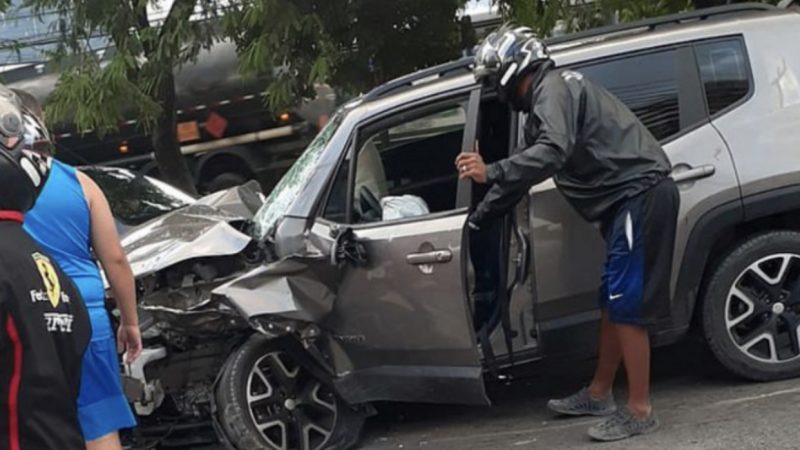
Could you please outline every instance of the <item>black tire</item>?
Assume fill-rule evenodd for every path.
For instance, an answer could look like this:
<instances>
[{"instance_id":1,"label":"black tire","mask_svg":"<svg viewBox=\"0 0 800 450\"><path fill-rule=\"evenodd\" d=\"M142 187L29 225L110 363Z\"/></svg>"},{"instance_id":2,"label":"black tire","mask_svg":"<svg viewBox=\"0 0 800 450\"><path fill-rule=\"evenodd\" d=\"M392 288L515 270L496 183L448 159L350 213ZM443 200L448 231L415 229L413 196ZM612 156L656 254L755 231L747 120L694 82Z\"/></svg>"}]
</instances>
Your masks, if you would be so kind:
<instances>
[{"instance_id":1,"label":"black tire","mask_svg":"<svg viewBox=\"0 0 800 450\"><path fill-rule=\"evenodd\" d=\"M250 179L241 174L233 172L226 172L216 176L210 181L204 184L206 193L211 193L241 185L247 182Z\"/></svg>"},{"instance_id":2,"label":"black tire","mask_svg":"<svg viewBox=\"0 0 800 450\"><path fill-rule=\"evenodd\" d=\"M232 354L225 366L216 389L217 418L225 437L238 450L275 450L283 448L287 450L345 450L353 447L358 441L366 415L348 405L335 394L332 389L314 378L309 372L294 363L290 356L271 340L261 335L253 335L246 343ZM248 393L267 396L261 403L253 402L253 410L248 400ZM280 421L262 433L256 424L256 419L262 425ZM263 369L260 376L256 377L255 368L257 362ZM297 405L290 409L286 399L296 399ZM310 427L312 423L330 434L326 435ZM271 388L263 380L271 380L275 386ZM323 402L329 406L321 407L317 401ZM295 379L287 375L296 371ZM251 373L257 379L251 384Z\"/></svg>"},{"instance_id":3,"label":"black tire","mask_svg":"<svg viewBox=\"0 0 800 450\"><path fill-rule=\"evenodd\" d=\"M713 274L704 295L702 307L703 332L710 348L716 357L725 367L738 376L755 381L776 380L800 375L800 336L797 331L800 326L800 233L791 231L775 231L754 236L739 245L725 257Z\"/></svg>"}]
</instances>

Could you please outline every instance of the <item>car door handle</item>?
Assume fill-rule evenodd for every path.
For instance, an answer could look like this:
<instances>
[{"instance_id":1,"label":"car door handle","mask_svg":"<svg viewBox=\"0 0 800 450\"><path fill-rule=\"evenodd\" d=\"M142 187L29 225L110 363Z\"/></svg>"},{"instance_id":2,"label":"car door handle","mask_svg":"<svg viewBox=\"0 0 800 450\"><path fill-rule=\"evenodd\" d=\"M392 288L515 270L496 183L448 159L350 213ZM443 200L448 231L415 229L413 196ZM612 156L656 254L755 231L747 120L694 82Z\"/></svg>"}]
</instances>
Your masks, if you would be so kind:
<instances>
[{"instance_id":1,"label":"car door handle","mask_svg":"<svg viewBox=\"0 0 800 450\"><path fill-rule=\"evenodd\" d=\"M704 178L711 176L715 173L715 166L711 165L705 165L694 168L685 164L683 165L676 165L676 169L680 167L687 168L689 170L682 170L671 174L671 176L676 183L691 181Z\"/></svg>"},{"instance_id":2,"label":"car door handle","mask_svg":"<svg viewBox=\"0 0 800 450\"><path fill-rule=\"evenodd\" d=\"M427 264L446 263L452 260L452 252L449 250L436 250L428 252L407 254L406 260L409 264L418 265Z\"/></svg>"}]
</instances>

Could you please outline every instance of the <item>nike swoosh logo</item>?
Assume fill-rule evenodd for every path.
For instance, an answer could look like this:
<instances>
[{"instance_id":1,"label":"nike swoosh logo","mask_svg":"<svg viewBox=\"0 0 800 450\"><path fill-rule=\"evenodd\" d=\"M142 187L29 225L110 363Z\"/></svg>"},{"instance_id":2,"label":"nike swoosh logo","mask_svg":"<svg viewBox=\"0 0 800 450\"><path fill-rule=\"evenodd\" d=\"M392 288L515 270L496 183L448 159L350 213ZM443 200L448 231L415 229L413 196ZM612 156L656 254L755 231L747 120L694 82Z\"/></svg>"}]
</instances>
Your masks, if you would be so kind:
<instances>
[{"instance_id":1,"label":"nike swoosh logo","mask_svg":"<svg viewBox=\"0 0 800 450\"><path fill-rule=\"evenodd\" d=\"M610 295L609 299L611 300L615 300L619 298L623 297L623 294L617 294L613 295Z\"/></svg>"}]
</instances>

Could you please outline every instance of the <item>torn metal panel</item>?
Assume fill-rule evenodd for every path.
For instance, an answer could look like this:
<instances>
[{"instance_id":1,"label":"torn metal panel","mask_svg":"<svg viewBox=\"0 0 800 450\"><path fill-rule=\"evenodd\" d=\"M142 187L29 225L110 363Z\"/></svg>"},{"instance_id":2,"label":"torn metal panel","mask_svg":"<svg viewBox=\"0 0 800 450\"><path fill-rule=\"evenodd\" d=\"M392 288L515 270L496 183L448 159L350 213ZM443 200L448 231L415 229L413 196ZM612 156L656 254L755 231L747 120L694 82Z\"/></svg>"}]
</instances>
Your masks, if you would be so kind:
<instances>
[{"instance_id":1,"label":"torn metal panel","mask_svg":"<svg viewBox=\"0 0 800 450\"><path fill-rule=\"evenodd\" d=\"M142 309L146 311L157 321L167 323L171 331L187 336L209 337L223 335L232 331L244 329L248 327L247 323L233 310L221 307L208 301L204 308L196 308L191 310L172 308L163 306L143 305Z\"/></svg>"},{"instance_id":2,"label":"torn metal panel","mask_svg":"<svg viewBox=\"0 0 800 450\"><path fill-rule=\"evenodd\" d=\"M228 283L221 286L213 291L213 295L225 297L230 305L245 317L250 318L267 315L273 315L288 319L319 323L330 313L333 308L335 297L334 285L337 269L330 264L328 257L321 254L306 256L292 256L257 268Z\"/></svg>"},{"instance_id":3,"label":"torn metal panel","mask_svg":"<svg viewBox=\"0 0 800 450\"><path fill-rule=\"evenodd\" d=\"M155 219L131 231L122 241L123 247L136 277L140 277L174 265L180 262L195 258L234 255L243 251L251 241L251 237L234 228L231 223L242 222L243 218L203 204L193 204Z\"/></svg>"},{"instance_id":4,"label":"torn metal panel","mask_svg":"<svg viewBox=\"0 0 800 450\"><path fill-rule=\"evenodd\" d=\"M210 206L233 215L248 219L252 219L254 215L263 204L265 198L258 182L252 179L251 181L236 187L216 192L200 198L195 204L200 204Z\"/></svg>"}]
</instances>

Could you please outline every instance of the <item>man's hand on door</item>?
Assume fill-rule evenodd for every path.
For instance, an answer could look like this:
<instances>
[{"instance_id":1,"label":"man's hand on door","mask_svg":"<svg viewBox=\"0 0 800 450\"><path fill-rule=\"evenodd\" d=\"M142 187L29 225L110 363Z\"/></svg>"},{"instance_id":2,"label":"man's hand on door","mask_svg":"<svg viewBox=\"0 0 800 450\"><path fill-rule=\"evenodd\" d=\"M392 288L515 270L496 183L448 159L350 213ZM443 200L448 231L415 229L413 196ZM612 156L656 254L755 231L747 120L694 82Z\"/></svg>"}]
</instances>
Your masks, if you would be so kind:
<instances>
[{"instance_id":1,"label":"man's hand on door","mask_svg":"<svg viewBox=\"0 0 800 450\"><path fill-rule=\"evenodd\" d=\"M486 170L486 165L478 151L479 149L477 143L474 151L459 154L455 162L456 167L459 173L459 178L462 179L470 178L476 182L484 185L487 181Z\"/></svg>"}]
</instances>

